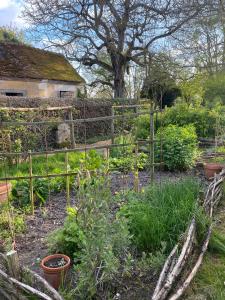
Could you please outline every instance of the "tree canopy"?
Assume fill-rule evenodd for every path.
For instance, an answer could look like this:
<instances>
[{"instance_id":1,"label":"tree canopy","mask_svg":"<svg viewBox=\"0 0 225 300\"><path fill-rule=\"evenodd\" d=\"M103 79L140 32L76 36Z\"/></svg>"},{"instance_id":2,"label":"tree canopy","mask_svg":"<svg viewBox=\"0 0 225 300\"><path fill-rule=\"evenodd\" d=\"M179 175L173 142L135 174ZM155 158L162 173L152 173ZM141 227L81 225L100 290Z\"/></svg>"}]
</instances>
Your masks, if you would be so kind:
<instances>
[{"instance_id":1,"label":"tree canopy","mask_svg":"<svg viewBox=\"0 0 225 300\"><path fill-rule=\"evenodd\" d=\"M49 44L59 48L65 52L70 59L75 60L89 67L96 65L106 70L112 74L114 94L115 97L123 97L125 90L125 84L124 80L126 72L129 72L130 63L143 64L143 56L147 53L151 53L157 42L170 36L181 29L184 25L204 11L207 0L195 0L191 1L177 0L158 0L154 1L140 0L121 0L117 1L105 0L101 1L91 0L73 0L69 1L63 0L25 0L25 6L24 15L31 25L35 27L42 39L47 39ZM97 54L103 50L106 52L110 59L109 64Z\"/></svg>"}]
</instances>

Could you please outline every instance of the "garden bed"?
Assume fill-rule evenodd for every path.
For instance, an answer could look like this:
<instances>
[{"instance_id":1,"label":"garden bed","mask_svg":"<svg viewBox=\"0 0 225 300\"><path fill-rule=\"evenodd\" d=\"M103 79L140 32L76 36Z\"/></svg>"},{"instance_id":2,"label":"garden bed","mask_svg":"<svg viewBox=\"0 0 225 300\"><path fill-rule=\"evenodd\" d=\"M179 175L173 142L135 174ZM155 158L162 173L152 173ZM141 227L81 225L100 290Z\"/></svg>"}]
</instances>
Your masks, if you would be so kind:
<instances>
[{"instance_id":1,"label":"garden bed","mask_svg":"<svg viewBox=\"0 0 225 300\"><path fill-rule=\"evenodd\" d=\"M34 216L26 216L26 232L17 236L16 239L16 247L22 265L27 266L32 270L40 274L42 274L40 267L40 260L48 254L49 252L46 242L46 238L49 234L49 233L63 225L66 215L66 196L64 192L60 193L61 194L52 195L46 203L44 207L36 209ZM139 299L140 295L142 295L142 299L147 299L152 292L158 278L159 273L159 269L150 269L143 273L140 267L132 270L132 275L118 277L117 280L110 283L110 290L115 290L115 299ZM133 175L129 174L126 178L117 174L113 174L111 180L111 191L114 194L124 189L133 187ZM192 170L192 171L176 173L155 171L155 180L159 183L160 181L171 180L175 181L188 176L196 174L196 171L201 177L201 170ZM139 173L140 186L146 186L150 181L150 173L143 171ZM71 197L72 206L76 204L76 197L74 193ZM111 209L115 211L119 210L116 203ZM104 299L104 295L101 295L100 299Z\"/></svg>"}]
</instances>

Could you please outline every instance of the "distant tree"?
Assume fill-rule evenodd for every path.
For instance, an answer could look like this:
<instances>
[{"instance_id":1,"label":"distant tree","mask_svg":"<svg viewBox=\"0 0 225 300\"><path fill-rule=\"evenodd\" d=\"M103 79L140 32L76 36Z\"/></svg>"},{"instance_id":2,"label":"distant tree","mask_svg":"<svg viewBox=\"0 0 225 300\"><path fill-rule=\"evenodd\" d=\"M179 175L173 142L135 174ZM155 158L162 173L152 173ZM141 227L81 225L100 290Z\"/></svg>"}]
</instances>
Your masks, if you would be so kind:
<instances>
[{"instance_id":1,"label":"distant tree","mask_svg":"<svg viewBox=\"0 0 225 300\"><path fill-rule=\"evenodd\" d=\"M90 67L97 65L111 73L113 78L113 83L114 97L123 97L125 93L125 74L129 72L130 63L141 64L140 58L143 57L144 53L149 52L153 46L158 41L169 37L181 29L184 25L205 11L205 6L208 0L150 0L117 0L119 1L105 0L100 1L92 0L24 0L25 5L24 16L39 33L42 39L48 40L49 44L55 47L58 47L66 53L68 57ZM104 61L97 55L102 49L110 56L110 63Z\"/></svg>"},{"instance_id":2,"label":"distant tree","mask_svg":"<svg viewBox=\"0 0 225 300\"><path fill-rule=\"evenodd\" d=\"M168 54L162 53L154 55L147 63L148 64L147 71L147 75L144 81L143 87L141 93L141 97L150 98L157 102L158 106L162 102L162 106L171 106L174 101L177 97L181 95L181 92L176 82L178 74L180 73L180 67Z\"/></svg>"},{"instance_id":3,"label":"distant tree","mask_svg":"<svg viewBox=\"0 0 225 300\"><path fill-rule=\"evenodd\" d=\"M199 106L203 103L204 99L205 92L204 85L204 81L207 75L205 74L196 74L190 79L184 79L180 82L179 86L181 91L181 97L179 100L182 102L184 102L189 105L195 106Z\"/></svg>"},{"instance_id":4,"label":"distant tree","mask_svg":"<svg viewBox=\"0 0 225 300\"><path fill-rule=\"evenodd\" d=\"M17 44L24 43L25 41L23 32L15 28L11 27L3 26L5 27L0 27L0 42L8 42Z\"/></svg>"},{"instance_id":5,"label":"distant tree","mask_svg":"<svg viewBox=\"0 0 225 300\"><path fill-rule=\"evenodd\" d=\"M177 46L182 56L183 60L187 66L190 66L190 71L194 68L198 70L198 72L206 72L211 75L221 71L225 71L225 0L210 0L209 3L209 10L212 12L209 14L203 14L199 16L199 18L191 20L188 26L183 27L182 34L177 34L175 33L174 37L177 42Z\"/></svg>"},{"instance_id":6,"label":"distant tree","mask_svg":"<svg viewBox=\"0 0 225 300\"><path fill-rule=\"evenodd\" d=\"M222 71L210 76L204 82L204 90L205 88L204 98L205 104L210 107L212 107L216 105L217 104L221 104L225 105L225 72Z\"/></svg>"}]
</instances>

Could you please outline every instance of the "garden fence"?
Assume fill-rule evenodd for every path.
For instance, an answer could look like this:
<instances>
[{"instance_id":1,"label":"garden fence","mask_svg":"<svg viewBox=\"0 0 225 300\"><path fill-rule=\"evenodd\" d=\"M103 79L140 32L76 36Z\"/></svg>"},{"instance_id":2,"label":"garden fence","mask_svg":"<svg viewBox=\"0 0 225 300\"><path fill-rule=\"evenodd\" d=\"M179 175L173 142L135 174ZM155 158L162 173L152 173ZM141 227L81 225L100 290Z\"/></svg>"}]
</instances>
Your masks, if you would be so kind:
<instances>
[{"instance_id":1,"label":"garden fence","mask_svg":"<svg viewBox=\"0 0 225 300\"><path fill-rule=\"evenodd\" d=\"M135 151L136 155L141 144L149 147L149 164L151 181L153 181L155 165L161 165L161 163L154 163L154 145L155 141L154 136L154 114L158 114L159 110L153 108L153 104L148 102L136 104L127 104L125 103L112 106L110 115L98 117L74 119L73 114L73 106L71 105L67 106L42 108L26 107L28 108L14 107L1 107L0 111L7 113L12 112L18 112L27 113L31 112L35 114L41 111L64 111L68 112L68 118L64 119L29 121L11 121L13 120L2 121L0 124L1 131L22 126L29 127L42 125L47 126L58 125L63 123L70 125L71 149L58 149L48 150L46 146L46 151L36 151L14 152L8 151L0 152L0 156L4 162L8 159L12 160L16 158L16 161L20 161L20 158L24 158L28 159L29 165L29 174L25 176L7 176L6 171L4 176L0 177L0 182L16 181L21 180L28 180L30 185L30 197L32 212L34 215L34 195L33 191L34 179L46 178L63 177L66 179L66 193L67 205L70 205L70 186L69 182L71 176L76 176L82 172L78 171L70 171L68 167L69 163L68 153L85 152L85 154L90 150L106 151L106 158L109 159L109 152L111 148L128 147L135 144ZM132 143L125 143L119 144L115 143L115 122L122 122L122 136L124 133L125 122L132 120L137 117L146 114L150 114L150 126L149 139ZM86 135L84 145L79 146L76 145L75 136L75 125L83 124L86 129L87 124L100 121L110 121L110 134L111 144L96 145L88 145ZM49 174L46 169L46 174L33 174L33 156L45 156L47 161L49 156L54 155L59 153L63 153L65 157L65 172ZM134 112L129 113L129 110L134 110ZM134 169L134 174L139 175ZM5 166L3 163L3 169ZM138 181L138 178L134 179Z\"/></svg>"}]
</instances>

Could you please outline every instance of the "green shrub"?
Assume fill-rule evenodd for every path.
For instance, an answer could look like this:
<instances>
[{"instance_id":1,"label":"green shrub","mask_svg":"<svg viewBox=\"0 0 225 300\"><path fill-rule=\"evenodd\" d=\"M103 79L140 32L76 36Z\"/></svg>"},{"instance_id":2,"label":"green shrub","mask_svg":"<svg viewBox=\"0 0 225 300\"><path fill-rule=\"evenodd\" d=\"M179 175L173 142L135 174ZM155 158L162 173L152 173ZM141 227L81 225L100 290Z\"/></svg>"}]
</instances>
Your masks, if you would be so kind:
<instances>
[{"instance_id":1,"label":"green shrub","mask_svg":"<svg viewBox=\"0 0 225 300\"><path fill-rule=\"evenodd\" d=\"M127 222L123 217L117 218L112 217L112 213L110 208L114 202L107 182L103 178L99 178L94 184L90 181L91 184L85 187L83 191L81 189L81 203L77 217L78 223L84 233L85 239L80 258L79 273L79 277L76 290L76 293L82 296L82 298L91 299L95 294L97 288L107 282L115 276L119 270L120 262L120 258L125 258L128 245L130 240L128 231Z\"/></svg>"},{"instance_id":2,"label":"green shrub","mask_svg":"<svg viewBox=\"0 0 225 300\"><path fill-rule=\"evenodd\" d=\"M128 218L128 223L131 235L132 235L134 245L141 251L153 253L162 249L162 243L166 243L166 250L170 251L171 249L178 240L180 235L184 232L193 215L197 211L196 204L199 195L200 187L198 181L187 178L178 182L167 182L162 184L161 187L157 185L151 186L146 189L143 194L131 193L127 195L128 199L128 203L122 207L120 213Z\"/></svg>"},{"instance_id":3,"label":"green shrub","mask_svg":"<svg viewBox=\"0 0 225 300\"><path fill-rule=\"evenodd\" d=\"M162 159L166 168L169 170L185 170L189 168L194 164L198 154L197 147L197 136L195 130L193 126L180 127L175 125L170 125L170 126L163 128L159 130L156 136L157 141L156 146L156 160L160 162L161 153L161 149L160 140L162 140Z\"/></svg>"},{"instance_id":4,"label":"green shrub","mask_svg":"<svg viewBox=\"0 0 225 300\"><path fill-rule=\"evenodd\" d=\"M154 118L155 122L155 130L161 126L165 127L172 124L173 125L183 126L190 125L194 125L198 137L215 137L217 122L220 119L220 126L224 128L225 124L224 106L218 109L209 109L203 106L197 107L192 107L183 103L179 103L171 107L165 109L162 115L158 114L158 120L156 123L156 117ZM147 139L149 135L150 131L150 119L149 115L144 115L138 117L135 122L133 131L137 139Z\"/></svg>"},{"instance_id":5,"label":"green shrub","mask_svg":"<svg viewBox=\"0 0 225 300\"><path fill-rule=\"evenodd\" d=\"M138 155L137 156L134 152L135 149L134 138L131 134L128 134L123 136L119 136L115 138L115 143L119 145L120 143L121 147L117 147L111 148L110 153L109 165L111 170L115 170L120 172L127 173L135 169L137 163L137 168L140 170L144 169L146 165L147 161L147 155L144 153L138 153ZM132 144L127 146L122 146L124 144Z\"/></svg>"},{"instance_id":6,"label":"green shrub","mask_svg":"<svg viewBox=\"0 0 225 300\"><path fill-rule=\"evenodd\" d=\"M201 106L199 107L192 107L185 104L178 104L174 106L166 109L162 116L162 122L163 126L167 126L171 124L180 126L193 125L195 126L197 135L199 137L214 137L215 135L216 121L218 117L218 113L216 111L207 109L207 108Z\"/></svg>"}]
</instances>

